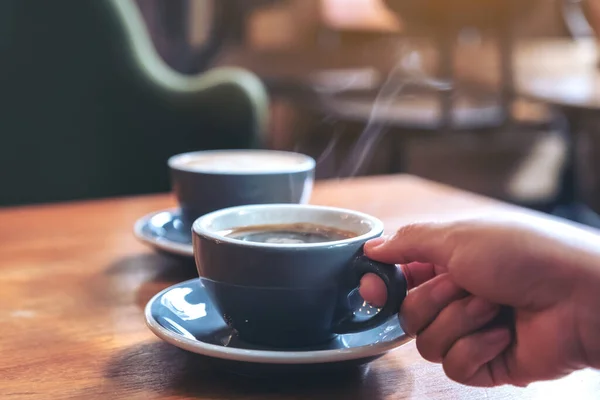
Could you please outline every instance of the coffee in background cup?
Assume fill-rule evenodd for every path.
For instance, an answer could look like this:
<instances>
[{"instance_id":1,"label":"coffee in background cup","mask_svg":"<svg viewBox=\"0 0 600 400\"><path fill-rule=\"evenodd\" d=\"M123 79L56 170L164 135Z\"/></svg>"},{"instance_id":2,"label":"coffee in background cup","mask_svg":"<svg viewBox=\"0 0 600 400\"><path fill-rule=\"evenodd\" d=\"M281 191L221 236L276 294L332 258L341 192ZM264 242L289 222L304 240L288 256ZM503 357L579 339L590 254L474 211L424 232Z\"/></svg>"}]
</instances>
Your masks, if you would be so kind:
<instances>
[{"instance_id":1,"label":"coffee in background cup","mask_svg":"<svg viewBox=\"0 0 600 400\"><path fill-rule=\"evenodd\" d=\"M247 204L290 203L306 203L309 199L313 188L315 160L304 154L291 152L268 150L212 150L186 153L173 156L168 160L173 191L179 203L183 223L190 227L194 220L204 214L223 208Z\"/></svg>"},{"instance_id":2,"label":"coffee in background cup","mask_svg":"<svg viewBox=\"0 0 600 400\"><path fill-rule=\"evenodd\" d=\"M253 343L280 348L296 348L323 343L340 334L364 331L383 324L398 312L407 290L406 281L400 269L393 265L377 263L365 257L362 248L367 240L380 236L383 232L383 222L366 214L338 208L296 204L266 204L234 207L216 211L203 216L194 222L192 235L195 260L200 278L212 300L230 326L238 332L241 339ZM376 314L365 319L357 317L349 296L358 286L361 278L365 273L374 273L380 276L387 286L388 298L386 305Z\"/></svg>"}]
</instances>

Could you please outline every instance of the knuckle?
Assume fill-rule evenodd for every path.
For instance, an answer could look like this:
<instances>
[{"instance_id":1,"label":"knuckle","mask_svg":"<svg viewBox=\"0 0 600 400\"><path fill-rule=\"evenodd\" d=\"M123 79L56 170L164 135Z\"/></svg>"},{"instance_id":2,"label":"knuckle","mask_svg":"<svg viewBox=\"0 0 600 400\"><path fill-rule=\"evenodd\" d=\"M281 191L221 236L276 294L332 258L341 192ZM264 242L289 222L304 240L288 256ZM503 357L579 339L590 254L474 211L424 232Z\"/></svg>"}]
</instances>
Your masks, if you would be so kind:
<instances>
[{"instance_id":1,"label":"knuckle","mask_svg":"<svg viewBox=\"0 0 600 400\"><path fill-rule=\"evenodd\" d=\"M456 382L463 384L467 382L470 377L468 376L467 369L464 363L469 362L463 358L459 359L453 358L445 358L442 364L444 372L448 378Z\"/></svg>"},{"instance_id":2,"label":"knuckle","mask_svg":"<svg viewBox=\"0 0 600 400\"><path fill-rule=\"evenodd\" d=\"M408 224L403 226L398 229L395 234L393 238L393 239L397 239L399 240L405 237L413 236L417 233L422 230L422 228L423 224L419 223L410 223Z\"/></svg>"},{"instance_id":3,"label":"knuckle","mask_svg":"<svg viewBox=\"0 0 600 400\"><path fill-rule=\"evenodd\" d=\"M473 364L477 362L473 355L472 349L469 337L463 337L455 342L443 361L443 365L444 371L449 378L460 383L467 383L471 377L472 373L477 370L477 367Z\"/></svg>"},{"instance_id":4,"label":"knuckle","mask_svg":"<svg viewBox=\"0 0 600 400\"><path fill-rule=\"evenodd\" d=\"M444 239L450 242L456 244L471 240L477 237L477 236L474 237L473 227L473 223L469 220L461 220L453 223L451 229L446 230L445 233L446 237Z\"/></svg>"},{"instance_id":5,"label":"knuckle","mask_svg":"<svg viewBox=\"0 0 600 400\"><path fill-rule=\"evenodd\" d=\"M441 346L436 341L431 339L426 334L422 334L417 337L416 342L416 346L418 351L423 358L429 362L438 363L442 362L443 358L442 352L440 350Z\"/></svg>"},{"instance_id":6,"label":"knuckle","mask_svg":"<svg viewBox=\"0 0 600 400\"><path fill-rule=\"evenodd\" d=\"M452 326L458 326L465 327L470 325L471 319L467 315L466 307L468 303L471 296L457 300L455 300L445 307L440 313L438 317L440 320Z\"/></svg>"}]
</instances>

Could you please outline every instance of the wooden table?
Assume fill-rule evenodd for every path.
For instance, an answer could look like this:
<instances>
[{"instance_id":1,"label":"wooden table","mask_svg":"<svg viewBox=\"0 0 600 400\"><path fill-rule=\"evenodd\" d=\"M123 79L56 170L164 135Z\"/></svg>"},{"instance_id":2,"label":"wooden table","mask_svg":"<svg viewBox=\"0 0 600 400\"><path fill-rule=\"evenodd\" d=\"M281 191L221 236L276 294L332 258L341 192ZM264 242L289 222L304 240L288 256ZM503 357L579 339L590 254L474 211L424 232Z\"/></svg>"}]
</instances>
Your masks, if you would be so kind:
<instances>
[{"instance_id":1,"label":"wooden table","mask_svg":"<svg viewBox=\"0 0 600 400\"><path fill-rule=\"evenodd\" d=\"M140 197L2 209L0 215L0 399L178 399L189 398L212 399L434 399L532 399L547 400L556 398L597 399L600 392L600 371L585 370L558 381L534 384L526 389L511 388L478 389L461 386L447 379L440 366L428 363L419 357L413 341L354 374L333 378L317 377L303 380L261 381L243 380L209 369L201 357L189 354L160 341L145 327L141 309L155 293L177 282L195 277L196 272L192 264L157 254L138 243L132 235L132 223L143 214L175 204L170 195ZM409 221L464 214L521 211L490 200L408 176L390 176L318 183L313 198L313 203L355 208L382 218L390 231Z\"/></svg>"}]
</instances>

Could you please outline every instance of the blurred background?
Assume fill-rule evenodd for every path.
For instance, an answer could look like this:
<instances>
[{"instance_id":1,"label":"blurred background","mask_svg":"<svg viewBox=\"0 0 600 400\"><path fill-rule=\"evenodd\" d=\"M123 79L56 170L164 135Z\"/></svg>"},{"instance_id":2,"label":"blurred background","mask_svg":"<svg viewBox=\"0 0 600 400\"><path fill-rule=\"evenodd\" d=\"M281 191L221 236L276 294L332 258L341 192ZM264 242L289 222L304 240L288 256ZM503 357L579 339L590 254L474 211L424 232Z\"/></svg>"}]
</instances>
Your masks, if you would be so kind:
<instances>
[{"instance_id":1,"label":"blurred background","mask_svg":"<svg viewBox=\"0 0 600 400\"><path fill-rule=\"evenodd\" d=\"M219 67L240 67L256 75L268 93L268 113L260 147L305 152L318 160L317 179L331 179L405 172L598 227L600 209L599 126L594 122L600 114L600 86L595 29L600 18L600 3L595 0L423 0L130 0L137 10L120 10L121 19L115 17L114 0L56 0L45 5L29 0L5 0L0 7L0 54L4 54L0 74L0 124L5 141L0 151L0 176L4 182L0 205L13 205L164 191L170 189L165 164L168 154L196 149L255 146L256 142L232 135L224 139L213 120L199 117L208 113L204 103L162 93L162 103L149 104L152 90L128 86L153 69L151 58L157 56L169 69L191 80ZM217 93L211 110L214 118L245 120L223 93ZM130 36L148 35L155 54L141 56ZM165 104L178 108L163 117Z\"/></svg>"}]
</instances>

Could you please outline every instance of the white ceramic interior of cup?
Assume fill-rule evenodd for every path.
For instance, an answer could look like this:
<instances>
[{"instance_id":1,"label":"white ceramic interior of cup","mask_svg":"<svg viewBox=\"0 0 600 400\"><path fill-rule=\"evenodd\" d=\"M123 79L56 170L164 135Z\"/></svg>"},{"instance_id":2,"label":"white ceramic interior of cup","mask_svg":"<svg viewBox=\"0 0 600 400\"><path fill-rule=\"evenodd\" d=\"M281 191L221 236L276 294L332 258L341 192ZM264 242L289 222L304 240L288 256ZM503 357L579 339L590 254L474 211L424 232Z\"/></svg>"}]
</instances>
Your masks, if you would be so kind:
<instances>
[{"instance_id":1,"label":"white ceramic interior of cup","mask_svg":"<svg viewBox=\"0 0 600 400\"><path fill-rule=\"evenodd\" d=\"M213 150L192 152L175 155L168 160L169 167L178 170L208 174L234 174L239 175L250 174L254 175L261 174L294 173L309 171L315 168L316 162L312 157L300 153L271 150L244 150ZM204 161L203 165L190 165L195 161Z\"/></svg>"},{"instance_id":2,"label":"white ceramic interior of cup","mask_svg":"<svg viewBox=\"0 0 600 400\"><path fill-rule=\"evenodd\" d=\"M317 247L341 245L358 241L363 241L383 233L383 223L378 219L367 214L340 208L322 206L295 204L266 204L259 205L238 206L220 210L205 215L196 220L193 225L193 231L198 235L224 242L234 243L239 245L257 247ZM319 243L288 244L282 243L263 243L244 241L226 236L227 233L236 228L258 225L283 224L293 224L295 223L310 223L356 233L357 236L342 240Z\"/></svg>"}]
</instances>

